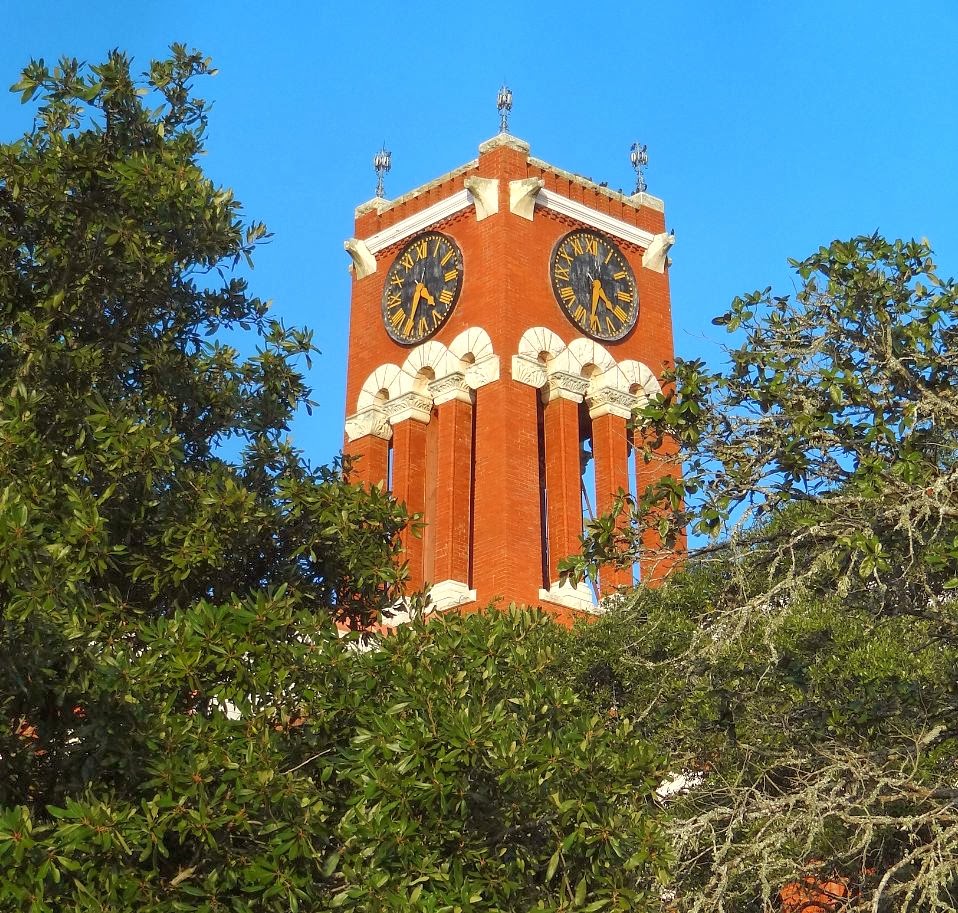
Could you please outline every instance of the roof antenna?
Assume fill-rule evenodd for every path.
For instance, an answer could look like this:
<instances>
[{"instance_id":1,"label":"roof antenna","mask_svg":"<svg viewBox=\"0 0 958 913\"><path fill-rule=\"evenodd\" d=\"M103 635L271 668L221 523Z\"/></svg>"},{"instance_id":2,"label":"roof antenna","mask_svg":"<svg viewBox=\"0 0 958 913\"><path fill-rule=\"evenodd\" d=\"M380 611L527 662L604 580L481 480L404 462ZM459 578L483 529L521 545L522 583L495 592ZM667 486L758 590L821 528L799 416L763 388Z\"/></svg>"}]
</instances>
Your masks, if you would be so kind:
<instances>
[{"instance_id":1,"label":"roof antenna","mask_svg":"<svg viewBox=\"0 0 958 913\"><path fill-rule=\"evenodd\" d=\"M497 106L500 117L499 133L508 133L508 119L512 108L513 96L512 92L506 84L502 84L498 93L497 100Z\"/></svg>"},{"instance_id":2,"label":"roof antenna","mask_svg":"<svg viewBox=\"0 0 958 913\"><path fill-rule=\"evenodd\" d=\"M389 172L391 168L391 152L387 149L384 141L381 151L374 156L373 162L377 177L377 182L376 197L380 198L384 198L384 180L385 174Z\"/></svg>"}]
</instances>

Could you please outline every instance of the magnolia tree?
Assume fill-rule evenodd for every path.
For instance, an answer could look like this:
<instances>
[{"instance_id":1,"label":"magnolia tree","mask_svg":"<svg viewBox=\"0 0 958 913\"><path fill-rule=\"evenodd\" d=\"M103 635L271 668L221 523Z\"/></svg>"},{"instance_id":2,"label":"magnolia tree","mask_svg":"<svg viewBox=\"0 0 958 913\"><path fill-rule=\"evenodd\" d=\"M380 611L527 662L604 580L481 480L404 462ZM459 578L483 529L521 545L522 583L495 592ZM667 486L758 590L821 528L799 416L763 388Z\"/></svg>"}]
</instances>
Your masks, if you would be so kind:
<instances>
[{"instance_id":1,"label":"magnolia tree","mask_svg":"<svg viewBox=\"0 0 958 913\"><path fill-rule=\"evenodd\" d=\"M833 243L795 266L801 286L793 298L760 292L738 299L717 322L740 334L724 371L711 372L699 361L678 363L672 388L639 416L650 452L662 441L678 442L685 468L682 483L667 479L631 502L630 523L602 521L585 541L584 555L566 564L573 578L606 561L630 562L672 542L686 526L709 542L687 556L686 571L660 592L638 591L608 621L585 633L577 680L608 702L642 715L641 732L670 753L675 770L697 786L669 797L680 907L690 910L772 909L785 883L807 875L815 885L837 877L843 909L946 911L958 906L958 605L953 596L958 578L958 286L938 276L926 242L887 242L878 236Z\"/></svg>"},{"instance_id":2,"label":"magnolia tree","mask_svg":"<svg viewBox=\"0 0 958 913\"><path fill-rule=\"evenodd\" d=\"M360 629L380 620L404 597L398 538L407 516L384 492L350 485L342 467L313 469L287 439L289 420L310 401L297 364L314 352L309 333L273 321L238 272L267 233L199 169L208 108L191 86L212 72L208 59L177 46L139 78L120 52L98 65L31 63L14 89L39 103L31 132L0 149L0 871L0 910L181 911L643 909L664 873L667 854L650 812L659 763L624 720L610 720L540 673L552 661L541 620L518 614L416 625L370 653L338 632L335 621ZM249 334L249 358L219 340L237 327Z\"/></svg>"}]
</instances>

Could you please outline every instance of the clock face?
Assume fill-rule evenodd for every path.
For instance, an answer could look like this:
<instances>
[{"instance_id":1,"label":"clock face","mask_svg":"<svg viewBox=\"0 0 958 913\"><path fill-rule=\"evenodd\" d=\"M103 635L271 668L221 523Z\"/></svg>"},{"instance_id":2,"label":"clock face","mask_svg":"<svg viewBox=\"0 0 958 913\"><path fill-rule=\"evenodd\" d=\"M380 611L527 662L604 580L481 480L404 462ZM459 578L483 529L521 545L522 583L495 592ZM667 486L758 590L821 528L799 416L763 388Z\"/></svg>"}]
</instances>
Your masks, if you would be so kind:
<instances>
[{"instance_id":1,"label":"clock face","mask_svg":"<svg viewBox=\"0 0 958 913\"><path fill-rule=\"evenodd\" d=\"M386 331L392 339L402 344L416 344L433 335L448 319L459 297L462 285L462 257L460 249L452 238L439 232L427 232L414 237L396 257L387 273L382 300L382 314Z\"/></svg>"},{"instance_id":2,"label":"clock face","mask_svg":"<svg viewBox=\"0 0 958 913\"><path fill-rule=\"evenodd\" d=\"M550 263L550 270L553 290L560 307L574 324L591 337L607 341L616 341L625 337L634 326L638 315L638 293L634 274L622 252L612 240L594 231L578 229L563 236L555 246Z\"/></svg>"}]
</instances>

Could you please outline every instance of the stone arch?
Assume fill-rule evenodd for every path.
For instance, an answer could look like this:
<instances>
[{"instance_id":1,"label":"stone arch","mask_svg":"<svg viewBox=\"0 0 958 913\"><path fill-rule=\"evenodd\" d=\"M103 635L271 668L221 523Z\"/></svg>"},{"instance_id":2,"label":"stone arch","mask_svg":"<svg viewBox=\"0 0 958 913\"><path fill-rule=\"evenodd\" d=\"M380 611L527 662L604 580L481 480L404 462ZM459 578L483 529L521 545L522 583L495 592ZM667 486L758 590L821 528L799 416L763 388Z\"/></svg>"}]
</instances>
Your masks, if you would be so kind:
<instances>
[{"instance_id":1,"label":"stone arch","mask_svg":"<svg viewBox=\"0 0 958 913\"><path fill-rule=\"evenodd\" d=\"M448 351L450 355L461 363L473 364L495 355L491 339L486 331L480 327L471 327L461 333L450 343Z\"/></svg>"},{"instance_id":2,"label":"stone arch","mask_svg":"<svg viewBox=\"0 0 958 913\"><path fill-rule=\"evenodd\" d=\"M394 398L398 394L401 370L397 365L390 363L385 363L376 368L369 376L363 384L357 400L357 411L383 404L382 391L386 391L386 400Z\"/></svg>"},{"instance_id":3,"label":"stone arch","mask_svg":"<svg viewBox=\"0 0 958 913\"><path fill-rule=\"evenodd\" d=\"M519 341L517 353L521 356L542 361L540 356L544 353L548 355L547 362L558 358L566 348L565 344L555 332L544 327L532 327L525 331Z\"/></svg>"},{"instance_id":4,"label":"stone arch","mask_svg":"<svg viewBox=\"0 0 958 913\"><path fill-rule=\"evenodd\" d=\"M398 392L402 394L413 392L424 394L430 381L445 376L449 373L448 366L450 358L448 349L441 343L435 340L430 340L412 349L402 366Z\"/></svg>"},{"instance_id":5,"label":"stone arch","mask_svg":"<svg viewBox=\"0 0 958 913\"><path fill-rule=\"evenodd\" d=\"M629 359L622 362L619 366L620 371L623 376L625 385L623 392L627 392L637 396L643 405L651 397L661 392L661 387L653 372L644 364L638 361Z\"/></svg>"},{"instance_id":6,"label":"stone arch","mask_svg":"<svg viewBox=\"0 0 958 913\"><path fill-rule=\"evenodd\" d=\"M569 345L556 365L556 370L562 370L568 373L583 375L584 370L591 365L597 369L592 374L603 374L615 368L616 362L612 355L602 346L593 340L579 337L573 340Z\"/></svg>"}]
</instances>

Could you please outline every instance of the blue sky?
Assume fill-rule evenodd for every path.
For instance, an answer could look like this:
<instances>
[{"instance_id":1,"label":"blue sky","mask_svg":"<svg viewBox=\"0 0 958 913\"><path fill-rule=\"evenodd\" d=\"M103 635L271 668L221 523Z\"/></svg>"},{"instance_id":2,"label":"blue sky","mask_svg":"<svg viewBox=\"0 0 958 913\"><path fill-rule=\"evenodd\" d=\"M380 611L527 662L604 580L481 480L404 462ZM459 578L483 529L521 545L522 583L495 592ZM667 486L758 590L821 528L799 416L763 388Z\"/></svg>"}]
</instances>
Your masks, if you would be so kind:
<instances>
[{"instance_id":1,"label":"blue sky","mask_svg":"<svg viewBox=\"0 0 958 913\"><path fill-rule=\"evenodd\" d=\"M496 91L505 80L515 93L511 132L531 143L534 156L629 191L634 180L627 156L633 140L649 145L648 190L666 200L667 223L677 231L671 276L677 351L687 357L719 358L723 333L709 322L737 294L771 284L785 292L793 285L786 258L802 257L831 239L879 230L890 237L929 237L945 275L958 273L958 5L952 0L914 4L879 2L618 3L601 0L550 3L377 3L112 2L8 4L0 37L0 84L10 85L28 58L68 55L97 62L111 46L123 48L144 65L178 40L211 54L220 71L200 92L214 102L205 167L217 181L233 187L250 217L266 221L276 238L258 254L251 284L286 322L312 326L323 353L309 376L321 408L296 422L294 438L316 463L329 460L341 447L349 288L344 239L352 233L353 209L376 189L370 160L384 139L394 155L386 196L396 196L474 157L478 144L497 132ZM29 127L31 114L11 95L0 96L0 139L11 140Z\"/></svg>"}]
</instances>

